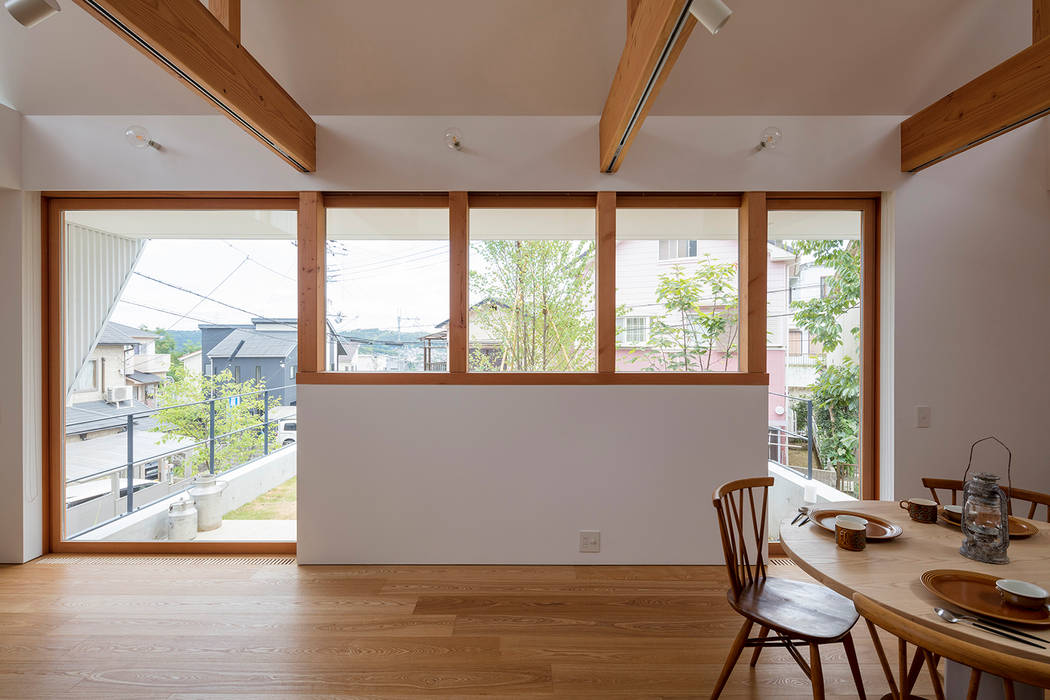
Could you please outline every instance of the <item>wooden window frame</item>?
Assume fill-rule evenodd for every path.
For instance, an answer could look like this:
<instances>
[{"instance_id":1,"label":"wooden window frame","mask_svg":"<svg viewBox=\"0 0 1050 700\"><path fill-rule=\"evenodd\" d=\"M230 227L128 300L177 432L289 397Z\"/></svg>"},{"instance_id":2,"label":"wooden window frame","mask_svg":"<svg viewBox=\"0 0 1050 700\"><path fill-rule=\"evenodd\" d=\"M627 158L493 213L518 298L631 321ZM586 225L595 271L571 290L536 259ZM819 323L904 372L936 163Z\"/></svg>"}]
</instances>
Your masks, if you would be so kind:
<instances>
[{"instance_id":1,"label":"wooden window frame","mask_svg":"<svg viewBox=\"0 0 1050 700\"><path fill-rule=\"evenodd\" d=\"M881 194L877 192L843 192L839 193L796 192L792 193L769 193L767 197L767 211L859 211L862 215L861 247L862 251L861 314L861 499L878 501L880 494L879 412L880 408L879 384L880 380L881 274L880 243L881 221Z\"/></svg>"},{"instance_id":2,"label":"wooden window frame","mask_svg":"<svg viewBox=\"0 0 1050 700\"><path fill-rule=\"evenodd\" d=\"M64 403L62 357L62 217L67 210L181 210L267 209L298 210L299 300L299 355L295 381L307 385L671 385L768 386L765 358L766 320L766 231L768 210L847 209L864 211L863 247L865 264L862 296L863 322L862 433L862 497L878 498L878 451L879 192L719 193L639 193L595 192L571 193L427 192L356 193L352 192L70 192L42 192L42 317L44 481L44 552L177 553L295 553L296 543L242 542L88 542L62 538L64 509L57 501L63 492ZM469 233L470 208L594 207L596 214L597 371L578 373L471 373L466 371ZM450 304L449 371L442 373L353 373L324 371L324 276L325 216L327 207L448 207L450 218ZM673 208L738 208L741 312L747 320L741 324L739 372L663 373L615 372L615 281L616 211L620 208Z\"/></svg>"},{"instance_id":3,"label":"wooden window frame","mask_svg":"<svg viewBox=\"0 0 1050 700\"><path fill-rule=\"evenodd\" d=\"M63 364L63 307L62 303L63 247L62 222L66 211L109 210L295 210L299 207L298 193L276 192L154 193L134 192L42 192L42 311L41 348L43 364L42 389L43 495L43 552L50 553L267 554L295 554L296 542L184 542L150 541L136 542L67 540L64 536L64 459L65 407Z\"/></svg>"}]
</instances>

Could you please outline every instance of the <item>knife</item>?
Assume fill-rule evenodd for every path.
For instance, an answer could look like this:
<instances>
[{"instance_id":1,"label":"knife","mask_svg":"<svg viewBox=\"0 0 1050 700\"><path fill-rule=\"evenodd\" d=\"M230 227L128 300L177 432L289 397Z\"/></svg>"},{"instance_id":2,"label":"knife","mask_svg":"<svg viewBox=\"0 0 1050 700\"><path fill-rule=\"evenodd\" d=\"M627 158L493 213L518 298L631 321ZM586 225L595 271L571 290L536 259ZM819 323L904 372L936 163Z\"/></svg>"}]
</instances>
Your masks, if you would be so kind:
<instances>
[{"instance_id":1,"label":"knife","mask_svg":"<svg viewBox=\"0 0 1050 700\"><path fill-rule=\"evenodd\" d=\"M1014 628L994 620L989 619L984 617L978 616L977 620L982 624L998 628L999 629L1008 632L1030 639L1045 643L1050 643L1050 640Z\"/></svg>"},{"instance_id":2,"label":"knife","mask_svg":"<svg viewBox=\"0 0 1050 700\"><path fill-rule=\"evenodd\" d=\"M1023 638L989 626L976 622L970 622L975 627L996 635L1013 640L1013 641L1046 650L1046 647Z\"/></svg>"}]
</instances>

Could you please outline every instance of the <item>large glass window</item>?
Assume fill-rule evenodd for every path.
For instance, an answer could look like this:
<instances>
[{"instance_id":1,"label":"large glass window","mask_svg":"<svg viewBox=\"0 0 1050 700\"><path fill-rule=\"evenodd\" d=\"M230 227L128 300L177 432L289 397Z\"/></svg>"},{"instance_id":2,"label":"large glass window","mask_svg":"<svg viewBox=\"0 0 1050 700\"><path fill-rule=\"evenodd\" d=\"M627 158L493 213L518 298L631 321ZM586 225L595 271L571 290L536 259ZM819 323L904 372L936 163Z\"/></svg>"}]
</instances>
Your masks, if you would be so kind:
<instances>
[{"instance_id":1,"label":"large glass window","mask_svg":"<svg viewBox=\"0 0 1050 700\"><path fill-rule=\"evenodd\" d=\"M61 232L63 248L61 290L64 405L63 475L64 539L81 541L204 540L239 541L292 541L296 540L296 436L279 431L280 423L296 420L296 389L286 370L297 363L296 211L111 211L66 211Z\"/></svg>"},{"instance_id":2,"label":"large glass window","mask_svg":"<svg viewBox=\"0 0 1050 700\"><path fill-rule=\"evenodd\" d=\"M328 208L327 213L326 289L327 301L327 335L326 370L346 372L447 372L449 304L449 217L447 208Z\"/></svg>"},{"instance_id":3,"label":"large glass window","mask_svg":"<svg viewBox=\"0 0 1050 700\"><path fill-rule=\"evenodd\" d=\"M740 314L738 291L738 211L734 209L674 208L621 208L617 210L616 275L617 337L615 370L654 372L724 372L737 370Z\"/></svg>"},{"instance_id":4,"label":"large glass window","mask_svg":"<svg viewBox=\"0 0 1050 700\"><path fill-rule=\"evenodd\" d=\"M595 212L593 208L471 208L470 213L469 311L468 316L469 344L468 370L478 372L594 372L596 351L595 242Z\"/></svg>"},{"instance_id":5,"label":"large glass window","mask_svg":"<svg viewBox=\"0 0 1050 700\"><path fill-rule=\"evenodd\" d=\"M861 211L772 211L768 215L768 310L769 326L767 364L770 377L769 400L769 461L779 494L772 502L788 505L770 516L773 527L797 507L807 503L846 500L861 496L861 428L862 340L863 216Z\"/></svg>"}]
</instances>

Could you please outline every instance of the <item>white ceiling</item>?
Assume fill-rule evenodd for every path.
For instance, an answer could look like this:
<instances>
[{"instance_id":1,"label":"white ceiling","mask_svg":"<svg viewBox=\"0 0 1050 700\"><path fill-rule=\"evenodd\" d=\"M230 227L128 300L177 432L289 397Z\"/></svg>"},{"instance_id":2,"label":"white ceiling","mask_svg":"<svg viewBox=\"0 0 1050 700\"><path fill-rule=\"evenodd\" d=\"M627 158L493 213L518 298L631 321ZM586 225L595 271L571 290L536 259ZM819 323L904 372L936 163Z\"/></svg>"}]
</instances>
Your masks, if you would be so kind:
<instances>
[{"instance_id":1,"label":"white ceiling","mask_svg":"<svg viewBox=\"0 0 1050 700\"><path fill-rule=\"evenodd\" d=\"M596 115L600 112L625 39L625 1L615 0L243 0L242 43L311 114L430 115ZM696 29L651 113L669 115L823 115L912 113L1031 43L1030 0L727 0L735 15L717 38ZM30 30L0 11L0 101L26 114L211 114L209 106L69 0L60 0L63 12Z\"/></svg>"}]
</instances>

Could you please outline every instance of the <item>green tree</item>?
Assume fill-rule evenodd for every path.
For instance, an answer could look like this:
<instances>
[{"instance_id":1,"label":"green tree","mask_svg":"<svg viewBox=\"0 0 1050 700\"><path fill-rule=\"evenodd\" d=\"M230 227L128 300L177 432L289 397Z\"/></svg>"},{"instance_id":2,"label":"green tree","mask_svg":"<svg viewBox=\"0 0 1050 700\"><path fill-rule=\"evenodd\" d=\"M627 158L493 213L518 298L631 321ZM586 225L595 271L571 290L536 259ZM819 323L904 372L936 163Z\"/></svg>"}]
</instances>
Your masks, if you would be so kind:
<instances>
[{"instance_id":1,"label":"green tree","mask_svg":"<svg viewBox=\"0 0 1050 700\"><path fill-rule=\"evenodd\" d=\"M825 354L819 361L813 393L816 439L821 462L835 471L837 488L844 489L844 481L855 478L859 445L860 395L860 365L849 357L844 357L840 364L831 364ZM847 312L859 305L861 292L862 255L860 241L820 240L797 241L792 245L795 253L813 257L813 264L835 270L820 298L791 302L795 320L799 327L807 330L811 338L821 343L826 354L835 350L843 344L842 322ZM859 334L859 327L853 326L848 331L855 339Z\"/></svg>"},{"instance_id":2,"label":"green tree","mask_svg":"<svg viewBox=\"0 0 1050 700\"><path fill-rule=\"evenodd\" d=\"M591 270L595 244L586 241L536 240L521 241L491 240L475 242L471 250L484 262L480 269L470 272L470 286L473 293L493 302L475 310L471 321L500 344L499 354L494 358L473 349L470 355L471 369L479 371L549 371L556 372L593 370L595 361L595 326L593 277Z\"/></svg>"},{"instance_id":3,"label":"green tree","mask_svg":"<svg viewBox=\"0 0 1050 700\"><path fill-rule=\"evenodd\" d=\"M681 266L674 266L671 271L658 277L656 300L665 307L666 315L650 319L649 343L646 347L632 349L630 354L647 359L646 371L708 371L721 354L722 370L728 369L729 360L736 354L739 329L739 301L737 293L737 266L732 263L720 263L706 253L691 273Z\"/></svg>"},{"instance_id":4,"label":"green tree","mask_svg":"<svg viewBox=\"0 0 1050 700\"><path fill-rule=\"evenodd\" d=\"M157 387L158 406L164 409L157 412L153 430L162 434L161 443L188 439L195 443L205 441L210 437L211 419L210 399L214 398L214 434L218 436L215 442L215 473L221 473L263 454L263 435L261 426L252 428L262 421L264 403L261 391L266 385L253 379L238 383L234 381L229 369L213 377L186 372L181 365L174 369L176 378ZM204 444L190 452L176 469L176 476L183 477L209 470L210 446ZM276 442L276 424L269 426L271 446ZM280 404L278 397L270 397L270 409Z\"/></svg>"}]
</instances>

